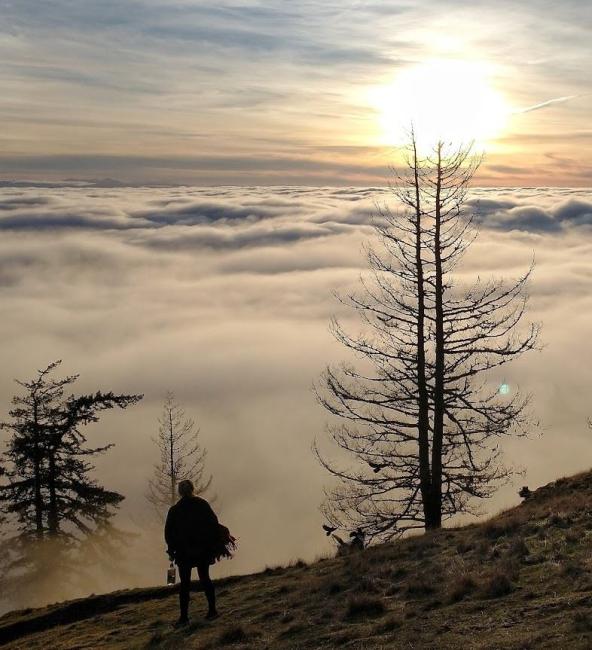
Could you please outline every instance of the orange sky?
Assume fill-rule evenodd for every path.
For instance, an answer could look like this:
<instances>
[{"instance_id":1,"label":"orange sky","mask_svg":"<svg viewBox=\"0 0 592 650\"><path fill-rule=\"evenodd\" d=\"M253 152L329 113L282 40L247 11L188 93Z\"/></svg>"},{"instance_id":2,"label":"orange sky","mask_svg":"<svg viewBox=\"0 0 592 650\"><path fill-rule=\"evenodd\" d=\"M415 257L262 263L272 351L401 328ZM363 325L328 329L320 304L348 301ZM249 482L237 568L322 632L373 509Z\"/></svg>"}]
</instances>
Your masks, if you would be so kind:
<instances>
[{"instance_id":1,"label":"orange sky","mask_svg":"<svg viewBox=\"0 0 592 650\"><path fill-rule=\"evenodd\" d=\"M386 144L381 109L372 103L372 90L395 83L398 76L427 61L466 61L489 69L488 84L502 97L511 114L505 127L488 143L488 155L477 182L484 185L548 185L589 186L592 173L592 132L589 121L592 99L589 89L591 6L586 0L511 2L424 1L305 0L300 2L233 0L110 0L98 3L59 0L49 3L22 0L4 5L0 37L0 69L3 91L0 101L0 179L50 179L111 177L122 181L209 184L384 184L396 155ZM443 107L459 99L437 92L429 101ZM398 100L395 92L391 112L396 119Z\"/></svg>"}]
</instances>

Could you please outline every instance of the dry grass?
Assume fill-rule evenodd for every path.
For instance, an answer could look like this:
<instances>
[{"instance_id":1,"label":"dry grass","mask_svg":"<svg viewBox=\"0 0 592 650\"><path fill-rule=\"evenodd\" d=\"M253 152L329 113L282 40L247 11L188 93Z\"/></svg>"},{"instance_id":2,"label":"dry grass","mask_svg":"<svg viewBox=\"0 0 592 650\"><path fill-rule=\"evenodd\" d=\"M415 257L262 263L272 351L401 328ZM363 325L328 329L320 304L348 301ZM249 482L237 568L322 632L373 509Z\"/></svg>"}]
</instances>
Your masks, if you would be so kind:
<instances>
[{"instance_id":1,"label":"dry grass","mask_svg":"<svg viewBox=\"0 0 592 650\"><path fill-rule=\"evenodd\" d=\"M521 505L479 525L439 531L370 549L362 554L323 560L309 566L300 560L285 567L272 567L259 574L220 581L218 590L221 618L213 622L204 622L205 604L202 594L194 594L190 610L195 622L183 630L173 630L169 624L177 617L177 595L166 590L127 592L65 606L15 613L0 619L0 645L4 640L7 648L39 649L99 648L128 650L186 648L200 650L220 648L289 650L344 647L368 650L391 647L436 648L447 650L462 647L479 649L592 648L592 474L584 474L543 488ZM17 638L9 642L10 631L18 630Z\"/></svg>"}]
</instances>

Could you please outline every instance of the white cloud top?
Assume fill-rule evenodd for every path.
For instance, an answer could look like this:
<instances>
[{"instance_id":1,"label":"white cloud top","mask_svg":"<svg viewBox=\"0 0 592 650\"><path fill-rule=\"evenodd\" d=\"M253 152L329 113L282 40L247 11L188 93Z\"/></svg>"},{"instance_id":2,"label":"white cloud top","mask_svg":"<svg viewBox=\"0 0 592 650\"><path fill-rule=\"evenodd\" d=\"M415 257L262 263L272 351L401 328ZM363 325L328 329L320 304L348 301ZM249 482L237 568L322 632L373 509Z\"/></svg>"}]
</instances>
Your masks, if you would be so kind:
<instances>
[{"instance_id":1,"label":"white cloud top","mask_svg":"<svg viewBox=\"0 0 592 650\"><path fill-rule=\"evenodd\" d=\"M373 233L370 225L375 203L391 202L387 191L361 188L328 189L282 188L161 189L4 188L0 194L0 298L2 306L3 369L0 384L5 412L16 387L11 378L26 378L53 359L64 358L64 372L81 372L81 390L101 388L146 393L145 401L131 412L101 421L90 434L96 442L115 441L118 446L100 462L99 471L106 483L128 495L123 516L141 511L146 480L155 457L151 441L164 392L170 388L201 426L224 520L241 536L241 553L229 571L247 570L300 556L311 557L325 547L317 510L325 477L310 453L311 439L322 432L327 415L315 403L310 387L326 363L342 358L345 352L329 337L328 320L333 313L349 319L330 291L355 287L364 266L362 243ZM535 253L537 264L531 287L530 319L543 321L544 350L523 360L498 380L534 393L534 406L546 432L542 438L507 443L508 453L528 471L524 482L532 486L589 466L592 444L586 424L592 380L590 330L592 259L592 192L570 190L474 190L470 201L483 228L464 264L459 281L476 274L514 276L527 267ZM488 508L517 501L514 488L508 488Z\"/></svg>"}]
</instances>

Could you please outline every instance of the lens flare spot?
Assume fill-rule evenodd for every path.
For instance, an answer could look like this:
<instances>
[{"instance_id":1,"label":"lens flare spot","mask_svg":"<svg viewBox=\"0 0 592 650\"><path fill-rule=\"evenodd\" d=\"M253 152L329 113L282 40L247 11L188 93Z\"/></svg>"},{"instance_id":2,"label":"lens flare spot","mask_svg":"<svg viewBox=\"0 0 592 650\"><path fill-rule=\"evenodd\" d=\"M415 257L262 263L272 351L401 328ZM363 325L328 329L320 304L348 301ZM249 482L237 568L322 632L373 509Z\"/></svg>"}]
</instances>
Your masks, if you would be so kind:
<instances>
[{"instance_id":1,"label":"lens flare spot","mask_svg":"<svg viewBox=\"0 0 592 650\"><path fill-rule=\"evenodd\" d=\"M511 391L510 385L504 382L500 385L499 390L499 394L502 395L509 395Z\"/></svg>"}]
</instances>

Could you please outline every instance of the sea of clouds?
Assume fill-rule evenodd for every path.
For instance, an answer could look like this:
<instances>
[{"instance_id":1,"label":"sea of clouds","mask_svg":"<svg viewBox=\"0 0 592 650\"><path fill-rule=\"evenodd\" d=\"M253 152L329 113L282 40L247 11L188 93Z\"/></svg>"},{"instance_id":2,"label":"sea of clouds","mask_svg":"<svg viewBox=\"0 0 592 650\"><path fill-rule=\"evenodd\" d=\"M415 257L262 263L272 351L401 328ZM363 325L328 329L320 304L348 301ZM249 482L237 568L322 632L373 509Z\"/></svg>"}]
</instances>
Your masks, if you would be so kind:
<instances>
[{"instance_id":1,"label":"sea of clouds","mask_svg":"<svg viewBox=\"0 0 592 650\"><path fill-rule=\"evenodd\" d=\"M390 192L380 188L237 187L191 188L4 187L0 189L0 285L2 360L0 379L1 416L6 419L11 397L18 389L13 378L27 379L54 359L64 359L63 372L80 372L79 390L109 389L146 394L142 403L123 413L110 413L87 431L94 446L110 440L117 446L96 463L100 480L127 495L119 518L120 524L141 527L148 516L144 495L156 454L153 440L164 393L170 389L200 426L220 518L241 539L238 557L216 569L218 574L249 571L300 557L308 559L331 548L322 533L318 508L327 479L310 452L312 439L321 436L328 417L315 401L311 388L326 364L344 358L344 351L331 337L327 323L335 313L347 322L352 317L331 293L356 288L365 266L363 243L373 238L372 219L380 204L398 209ZM543 349L522 359L498 379L533 393L533 408L542 426L530 439L505 442L509 459L525 468L525 476L502 490L485 508L486 513L517 502L516 485L534 486L592 466L592 434L585 421L591 414L592 360L590 334L592 306L592 190L530 188L473 190L469 202L481 230L460 271L461 277L517 276L536 260L530 291L529 318L543 323ZM165 560L163 543L157 534L151 540L156 557L141 568L137 583L162 582Z\"/></svg>"}]
</instances>

